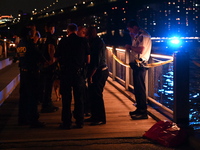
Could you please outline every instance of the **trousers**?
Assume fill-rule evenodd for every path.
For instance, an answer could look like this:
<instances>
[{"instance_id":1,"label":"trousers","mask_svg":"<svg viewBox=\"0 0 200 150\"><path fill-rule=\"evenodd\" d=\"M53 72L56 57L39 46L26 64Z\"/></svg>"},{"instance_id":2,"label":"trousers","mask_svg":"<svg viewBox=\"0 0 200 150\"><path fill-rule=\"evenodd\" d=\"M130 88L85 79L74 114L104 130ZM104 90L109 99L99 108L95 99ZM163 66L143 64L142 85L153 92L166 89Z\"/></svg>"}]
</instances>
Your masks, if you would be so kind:
<instances>
[{"instance_id":1,"label":"trousers","mask_svg":"<svg viewBox=\"0 0 200 150\"><path fill-rule=\"evenodd\" d=\"M138 110L146 111L147 109L147 98L146 93L145 78L147 69L143 67L139 67L135 66L133 69L132 67L133 71L133 78L134 92L136 100L137 105L136 106Z\"/></svg>"},{"instance_id":2,"label":"trousers","mask_svg":"<svg viewBox=\"0 0 200 150\"><path fill-rule=\"evenodd\" d=\"M42 108L47 107L52 105L52 97L51 99L52 93L53 79L54 71L55 69L53 65L47 68L45 69L47 70L41 70L40 75L40 100L42 103L42 107L44 107Z\"/></svg>"},{"instance_id":3,"label":"trousers","mask_svg":"<svg viewBox=\"0 0 200 150\"><path fill-rule=\"evenodd\" d=\"M32 122L32 123L37 121L39 117L38 108L37 110L38 102L38 94L39 76L39 72L37 71L22 71L21 69L20 74L20 95L19 104L18 121L19 123L23 123Z\"/></svg>"},{"instance_id":4,"label":"trousers","mask_svg":"<svg viewBox=\"0 0 200 150\"><path fill-rule=\"evenodd\" d=\"M71 74L70 71L67 73L61 74L60 91L60 92L62 96L62 119L63 123L69 126L71 125L72 121L72 112L71 108L72 98L72 94L74 97L74 108L73 115L76 120L76 124L81 125L83 125L84 117L84 102L83 97L84 99L84 93L85 83L84 76L80 74Z\"/></svg>"},{"instance_id":5,"label":"trousers","mask_svg":"<svg viewBox=\"0 0 200 150\"><path fill-rule=\"evenodd\" d=\"M104 70L97 70L95 74L93 76L93 83L89 84L88 89L89 92L88 93L91 106L91 117L92 121L96 122L101 121L106 123L106 116L104 103L103 94L104 87L108 77L109 71L108 73L108 69Z\"/></svg>"}]
</instances>

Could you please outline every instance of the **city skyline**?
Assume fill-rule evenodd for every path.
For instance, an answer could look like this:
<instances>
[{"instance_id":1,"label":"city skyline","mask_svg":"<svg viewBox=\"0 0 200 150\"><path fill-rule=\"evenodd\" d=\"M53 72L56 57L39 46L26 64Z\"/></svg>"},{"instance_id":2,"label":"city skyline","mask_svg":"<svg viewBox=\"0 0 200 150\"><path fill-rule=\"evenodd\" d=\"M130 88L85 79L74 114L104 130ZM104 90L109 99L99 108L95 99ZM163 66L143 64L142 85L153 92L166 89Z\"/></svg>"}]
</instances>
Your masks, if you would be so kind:
<instances>
[{"instance_id":1,"label":"city skyline","mask_svg":"<svg viewBox=\"0 0 200 150\"><path fill-rule=\"evenodd\" d=\"M52 7L54 9L58 9L65 6L73 5L75 3L81 1L79 0L41 0L21 0L0 0L0 15L14 15L12 16L17 17L18 12L21 11L25 12L30 13L34 10L37 9L35 10L39 11L47 7Z\"/></svg>"},{"instance_id":2,"label":"city skyline","mask_svg":"<svg viewBox=\"0 0 200 150\"><path fill-rule=\"evenodd\" d=\"M127 21L133 17L137 18L141 27L147 30L151 35L155 37L160 36L168 37L177 36L182 37L186 36L195 37L200 37L200 19L198 15L200 7L198 0L167 0L164 2L143 4L137 4L137 6L134 5L136 1L120 0L114 0L116 3L110 6L105 9L101 5L107 2L113 2L113 0L102 0L103 1L96 0L94 4L91 0L86 0L89 2L84 4L81 0L78 1L82 4L80 6L76 5L68 7L64 7L63 9L53 9L50 11L45 10L45 11L34 13L37 15L31 14L34 16L25 15L23 19L29 19L34 20L48 18L50 15L51 21L56 21L60 24L58 26L62 27L65 24L70 22L70 21L87 26L92 24L99 28L99 32L105 32L114 36L119 33L121 37L121 35L126 32L125 25ZM98 11L97 12L95 8L92 13L89 9L92 9L93 6L97 7L100 3ZM70 15L77 11L80 13L73 17ZM60 14L66 17L58 21L58 20ZM90 13L83 15L86 11L90 11ZM52 19L53 15L54 16L53 20ZM78 11L81 9L81 12Z\"/></svg>"},{"instance_id":3,"label":"city skyline","mask_svg":"<svg viewBox=\"0 0 200 150\"><path fill-rule=\"evenodd\" d=\"M138 12L138 17L142 24L145 25L145 28L148 29L154 33L154 34L158 33L159 34L164 31L170 36L200 36L200 24L200 20L199 16L200 4L198 0L168 0L168 2L166 3L154 5L146 5L143 9Z\"/></svg>"}]
</instances>

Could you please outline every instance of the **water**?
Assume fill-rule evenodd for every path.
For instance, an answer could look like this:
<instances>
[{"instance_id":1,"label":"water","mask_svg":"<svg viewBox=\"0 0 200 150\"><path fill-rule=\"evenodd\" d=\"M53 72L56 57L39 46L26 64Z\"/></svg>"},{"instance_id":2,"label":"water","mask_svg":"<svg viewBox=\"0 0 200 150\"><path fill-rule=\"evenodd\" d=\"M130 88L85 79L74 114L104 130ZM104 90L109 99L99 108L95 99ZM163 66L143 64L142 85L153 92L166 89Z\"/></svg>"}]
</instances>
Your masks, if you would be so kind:
<instances>
[{"instance_id":1,"label":"water","mask_svg":"<svg viewBox=\"0 0 200 150\"><path fill-rule=\"evenodd\" d=\"M191 43L185 43L185 44L181 50L187 51L189 54L188 56L190 60L189 69L190 78L189 81L189 96L190 110L189 117L190 121L190 125L195 126L195 130L196 129L200 128L200 67L195 65L192 61L198 62L200 65L200 42L193 42L195 43L189 42ZM165 65L153 68L154 76L151 78L149 78L150 85L149 90L149 96L151 97L168 108L172 110L174 109L174 95L173 91L174 83L174 78L173 63L170 63ZM169 46L165 43L166 44L160 43L153 43L153 49L152 53L156 54L160 54L173 56L174 53L179 50L179 49L175 47ZM115 74L123 80L125 80L125 67L121 66L122 65L117 64L117 74ZM117 55L120 59L120 60L124 61L125 55L124 53L118 53ZM108 64L111 71L112 69L112 59L108 59L110 60ZM109 55L109 58L112 58L112 55ZM132 83L132 81L129 82Z\"/></svg>"},{"instance_id":2,"label":"water","mask_svg":"<svg viewBox=\"0 0 200 150\"><path fill-rule=\"evenodd\" d=\"M189 94L190 112L189 117L190 121L190 125L195 126L195 129L200 129L200 66L198 66L193 62L196 62L200 64L200 43L196 42L196 43L185 46L184 49L185 51L189 52L190 63L189 66L189 76L190 74L189 81ZM162 97L162 104L169 108L173 111L173 99L174 101L173 94L173 66L174 65L170 64L166 66L168 67L164 67L164 69L161 80L157 81L163 84L161 84L157 83L161 86L157 88L157 92L155 92L155 96L158 97ZM153 53L156 53L168 55L173 55L175 49L164 46L158 47L158 45L155 46L154 49Z\"/></svg>"}]
</instances>

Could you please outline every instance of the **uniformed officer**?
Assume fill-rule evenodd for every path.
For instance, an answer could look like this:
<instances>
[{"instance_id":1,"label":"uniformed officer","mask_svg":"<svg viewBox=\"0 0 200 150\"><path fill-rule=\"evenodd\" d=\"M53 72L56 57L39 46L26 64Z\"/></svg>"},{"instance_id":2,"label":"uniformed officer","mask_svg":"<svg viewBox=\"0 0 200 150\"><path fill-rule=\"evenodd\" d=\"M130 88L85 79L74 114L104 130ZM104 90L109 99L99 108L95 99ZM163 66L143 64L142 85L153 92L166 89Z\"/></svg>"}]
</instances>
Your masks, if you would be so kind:
<instances>
[{"instance_id":1,"label":"uniformed officer","mask_svg":"<svg viewBox=\"0 0 200 150\"><path fill-rule=\"evenodd\" d=\"M25 28L22 29L21 36L20 34L21 39L17 47L17 53L19 57L20 78L20 96L19 103L18 124L21 125L30 125L30 127L34 128L38 128L46 126L42 122L38 121L39 116L37 107L38 105L38 91L39 67L38 68L41 57L39 56L41 56L37 48L35 43L39 38L37 34L32 35L35 37L31 39L29 35L28 36L29 29L25 27Z\"/></svg>"},{"instance_id":2,"label":"uniformed officer","mask_svg":"<svg viewBox=\"0 0 200 150\"><path fill-rule=\"evenodd\" d=\"M84 109L83 105L84 105L83 99L85 83L84 78L84 70L85 63L90 63L88 62L89 48L86 39L81 37L77 36L77 29L78 31L77 25L72 23L68 25L67 29L68 35L68 37L62 38L58 45L58 48L56 54L55 52L55 57L59 60L61 67L61 82L60 87L62 98L62 123L59 128L66 129L70 129L72 124L72 115L71 108L72 94L72 90L73 88L75 106L74 104L74 111L73 115L76 120L76 128L81 128L83 127L84 115Z\"/></svg>"}]
</instances>

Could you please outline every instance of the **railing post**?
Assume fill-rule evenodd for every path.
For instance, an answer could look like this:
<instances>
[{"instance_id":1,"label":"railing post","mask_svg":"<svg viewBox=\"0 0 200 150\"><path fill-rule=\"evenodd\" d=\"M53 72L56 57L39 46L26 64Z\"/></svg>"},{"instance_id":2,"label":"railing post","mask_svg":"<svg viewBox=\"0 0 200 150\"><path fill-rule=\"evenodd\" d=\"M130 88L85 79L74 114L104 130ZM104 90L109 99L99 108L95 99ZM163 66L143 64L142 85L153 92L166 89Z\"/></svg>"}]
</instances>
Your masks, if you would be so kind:
<instances>
[{"instance_id":1,"label":"railing post","mask_svg":"<svg viewBox=\"0 0 200 150\"><path fill-rule=\"evenodd\" d=\"M7 58L7 46L6 39L4 39L3 47L4 51L4 57Z\"/></svg>"},{"instance_id":2,"label":"railing post","mask_svg":"<svg viewBox=\"0 0 200 150\"><path fill-rule=\"evenodd\" d=\"M148 94L149 86L149 78L148 73L149 75L148 71L147 69L145 77L145 81L146 93L147 97L149 93Z\"/></svg>"},{"instance_id":3,"label":"railing post","mask_svg":"<svg viewBox=\"0 0 200 150\"><path fill-rule=\"evenodd\" d=\"M174 117L173 115L174 121L176 123L184 126L188 126L189 124L189 55L187 52L181 51L176 53L175 52L174 59L174 112Z\"/></svg>"},{"instance_id":4,"label":"railing post","mask_svg":"<svg viewBox=\"0 0 200 150\"><path fill-rule=\"evenodd\" d=\"M125 88L127 91L129 87L130 77L130 69L131 68L127 67L125 69ZM125 63L128 64L129 64L130 60L129 62L129 52L125 51Z\"/></svg>"},{"instance_id":5,"label":"railing post","mask_svg":"<svg viewBox=\"0 0 200 150\"><path fill-rule=\"evenodd\" d=\"M154 98L154 85L155 87L154 82L154 68L149 68L147 71L146 75L147 81L145 78L145 83L147 83L146 86L147 96L149 96L153 98ZM149 62L150 64L155 62L153 60L150 56Z\"/></svg>"},{"instance_id":6,"label":"railing post","mask_svg":"<svg viewBox=\"0 0 200 150\"><path fill-rule=\"evenodd\" d=\"M113 82L115 80L116 76L116 61L113 57L112 62L112 76ZM115 46L112 46L112 52L115 56L116 55L116 51Z\"/></svg>"}]
</instances>

